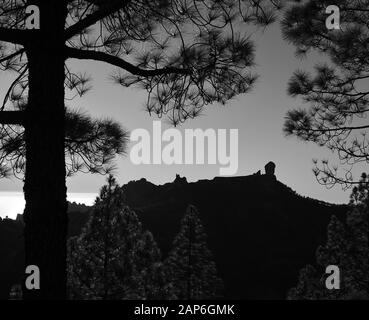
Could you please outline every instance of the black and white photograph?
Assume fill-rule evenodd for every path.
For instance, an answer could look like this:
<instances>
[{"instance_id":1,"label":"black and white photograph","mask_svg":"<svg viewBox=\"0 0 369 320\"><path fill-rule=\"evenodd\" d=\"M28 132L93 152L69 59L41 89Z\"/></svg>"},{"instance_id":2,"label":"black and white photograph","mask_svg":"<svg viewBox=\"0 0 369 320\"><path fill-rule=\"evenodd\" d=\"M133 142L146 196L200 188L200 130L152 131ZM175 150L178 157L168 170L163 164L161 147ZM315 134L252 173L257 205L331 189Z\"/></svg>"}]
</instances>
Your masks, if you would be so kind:
<instances>
[{"instance_id":1,"label":"black and white photograph","mask_svg":"<svg viewBox=\"0 0 369 320\"><path fill-rule=\"evenodd\" d=\"M369 0L0 0L0 300L115 301L130 307L120 312L124 318L150 319L186 315L196 320L215 315L240 319L246 308L236 303L243 301L284 301L289 304L299 300L369 300Z\"/></svg>"}]
</instances>

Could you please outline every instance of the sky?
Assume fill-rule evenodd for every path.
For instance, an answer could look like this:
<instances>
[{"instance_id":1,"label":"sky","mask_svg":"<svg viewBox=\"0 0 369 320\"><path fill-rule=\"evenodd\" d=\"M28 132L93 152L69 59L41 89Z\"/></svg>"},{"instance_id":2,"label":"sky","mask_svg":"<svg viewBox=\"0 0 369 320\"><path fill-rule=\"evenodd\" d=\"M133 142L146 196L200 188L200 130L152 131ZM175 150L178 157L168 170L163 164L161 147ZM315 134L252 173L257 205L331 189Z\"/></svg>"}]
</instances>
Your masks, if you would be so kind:
<instances>
[{"instance_id":1,"label":"sky","mask_svg":"<svg viewBox=\"0 0 369 320\"><path fill-rule=\"evenodd\" d=\"M312 144L299 141L293 137L286 138L282 131L285 114L290 109L303 106L302 102L287 95L287 83L295 69L311 70L316 62L325 61L326 57L313 53L303 60L296 58L294 54L294 48L282 39L278 23L253 35L256 47L256 66L254 71L259 74L259 80L251 93L238 96L223 106L216 104L209 106L200 117L188 121L178 128L182 131L190 128L239 129L239 164L237 176L249 175L263 169L268 160L276 163L276 178L302 195L334 203L348 203L349 191L343 191L340 186L328 189L318 184L312 172L313 165L312 159L337 159L326 149ZM120 122L129 132L142 127L151 132L154 120L159 120L154 116L150 117L144 110L143 106L146 96L146 91L133 88L125 88L113 83L109 77L114 69L104 63L92 62L71 61L70 65L77 71L84 71L92 77L93 88L85 97L72 101L73 105L96 117L108 117ZM119 183L124 184L132 180L146 179L156 184L162 184L174 180L176 174L187 177L190 182L202 179L211 179L218 175L219 165L134 165L128 156L120 157L116 159L118 169L115 173ZM96 194L106 180L105 176L80 173L67 180L68 193L89 193ZM22 183L18 179L0 179L0 192L22 192ZM0 99L5 94L10 78L2 73L0 77ZM163 122L163 130L171 127Z\"/></svg>"},{"instance_id":2,"label":"sky","mask_svg":"<svg viewBox=\"0 0 369 320\"><path fill-rule=\"evenodd\" d=\"M0 192L0 217L5 218L7 217L13 219L17 218L17 214L22 214L24 209L25 203L23 192L6 192L2 191L4 192ZM67 196L68 201L83 204L90 206L93 205L96 194L94 193L68 193Z\"/></svg>"}]
</instances>

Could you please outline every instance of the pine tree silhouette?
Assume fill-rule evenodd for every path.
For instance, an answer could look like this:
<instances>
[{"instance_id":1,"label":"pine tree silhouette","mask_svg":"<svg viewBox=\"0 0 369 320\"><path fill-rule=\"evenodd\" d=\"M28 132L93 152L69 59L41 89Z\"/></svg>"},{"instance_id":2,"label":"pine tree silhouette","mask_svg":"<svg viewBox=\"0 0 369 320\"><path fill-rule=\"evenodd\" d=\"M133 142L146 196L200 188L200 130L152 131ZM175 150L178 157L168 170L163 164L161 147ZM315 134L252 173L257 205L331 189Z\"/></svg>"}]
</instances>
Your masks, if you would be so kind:
<instances>
[{"instance_id":1,"label":"pine tree silhouette","mask_svg":"<svg viewBox=\"0 0 369 320\"><path fill-rule=\"evenodd\" d=\"M325 245L319 247L316 253L317 263L317 268L309 265L304 268L300 273L299 281L296 287L290 290L287 299L369 299L369 244L368 205L368 178L363 174L359 188L354 188L351 198L357 200L355 204L352 200L352 208L347 214L346 222L343 223L334 216L332 216L327 232L327 241ZM324 271L328 265L337 265L340 270L340 290L328 290L325 285L325 280L327 276Z\"/></svg>"},{"instance_id":2,"label":"pine tree silhouette","mask_svg":"<svg viewBox=\"0 0 369 320\"><path fill-rule=\"evenodd\" d=\"M293 97L301 99L309 105L308 109L297 107L288 111L285 118L284 132L305 141L313 142L320 146L325 146L336 155L338 160L332 163L325 159L321 161L314 160L314 173L319 183L332 187L336 184L340 184L347 188L357 181L353 169L356 164L360 164L369 159L367 114L369 110L368 89L362 87L362 81L367 78L367 72L369 64L367 44L369 39L367 22L369 18L369 1L353 0L341 0L332 2L331 0L293 1L284 13L284 17L281 22L283 36L287 41L295 46L297 56L304 57L310 52L316 51L329 60L329 64L323 61L315 66L313 73L302 70L296 70L288 83L288 94ZM330 30L326 24L327 18L326 9L333 4L340 8L340 30ZM340 162L340 166L335 165Z\"/></svg>"},{"instance_id":3,"label":"pine tree silhouette","mask_svg":"<svg viewBox=\"0 0 369 320\"><path fill-rule=\"evenodd\" d=\"M195 300L220 298L223 286L222 280L218 277L216 266L206 242L206 236L205 231L201 223L197 209L191 204L181 222L181 228L173 243L173 247L165 263L170 281L173 282L175 295L180 299Z\"/></svg>"},{"instance_id":4,"label":"pine tree silhouette","mask_svg":"<svg viewBox=\"0 0 369 320\"><path fill-rule=\"evenodd\" d=\"M211 103L225 103L237 95L248 93L253 87L257 78L254 72L254 46L247 31L246 25L265 26L275 21L277 11L282 5L281 0L236 1L222 0L203 1L191 0L177 2L164 0L136 1L110 0L48 0L28 0L24 1L2 0L0 4L0 69L17 75L9 78L9 85L0 107L0 177L14 172L24 178L24 190L26 203L24 215L25 227L25 265L38 265L43 271L43 284L39 290L28 290L24 292L24 299L66 299L66 271L67 207L66 176L67 172L89 171L93 173L110 163L115 153L122 151L120 138L126 137L124 133L113 121L88 121L95 133L82 136L71 144L66 144L71 123L66 110L66 101L70 102L70 96L83 96L90 88L89 77L72 67L69 61L74 60L104 62L117 70L111 76L117 84L126 87L138 86L147 92L145 108L149 114L166 117L174 126L196 117ZM26 21L30 18L26 8L31 5L36 5L40 11L39 29L28 29ZM92 138L92 149L101 151L96 159L96 152L89 153ZM78 114L79 124L84 123L85 117ZM114 150L109 150L108 145L114 145Z\"/></svg>"},{"instance_id":5,"label":"pine tree silhouette","mask_svg":"<svg viewBox=\"0 0 369 320\"><path fill-rule=\"evenodd\" d=\"M69 298L74 299L147 299L166 298L166 291L169 286L161 281L165 276L162 272L155 276L155 272L162 269L160 251L151 233L143 230L136 214L125 205L123 191L110 176L107 185L102 188L100 195L97 199L89 221L79 238L73 238L69 241L68 268L68 278ZM160 285L155 283L156 280Z\"/></svg>"}]
</instances>

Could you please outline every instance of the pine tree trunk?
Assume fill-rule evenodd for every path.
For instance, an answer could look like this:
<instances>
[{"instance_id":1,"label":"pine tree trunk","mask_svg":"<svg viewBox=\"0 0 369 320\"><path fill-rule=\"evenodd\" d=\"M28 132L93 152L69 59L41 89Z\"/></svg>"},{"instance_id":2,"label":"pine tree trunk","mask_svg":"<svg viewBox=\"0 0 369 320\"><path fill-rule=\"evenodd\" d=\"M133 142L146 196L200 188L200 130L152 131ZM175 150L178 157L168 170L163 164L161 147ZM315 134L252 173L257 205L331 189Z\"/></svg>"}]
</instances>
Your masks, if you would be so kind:
<instances>
[{"instance_id":1,"label":"pine tree trunk","mask_svg":"<svg viewBox=\"0 0 369 320\"><path fill-rule=\"evenodd\" d=\"M26 168L24 190L26 205L24 214L25 226L25 239L26 265L37 265L40 270L40 290L28 290L24 288L24 299L66 299L66 251L67 217L66 186L64 143L65 139L64 82L64 55L63 51L64 43L63 34L66 15L65 1L55 0L41 0L36 2L40 9L41 27L36 39L26 49L29 68L29 93L25 126L26 154Z\"/></svg>"}]
</instances>

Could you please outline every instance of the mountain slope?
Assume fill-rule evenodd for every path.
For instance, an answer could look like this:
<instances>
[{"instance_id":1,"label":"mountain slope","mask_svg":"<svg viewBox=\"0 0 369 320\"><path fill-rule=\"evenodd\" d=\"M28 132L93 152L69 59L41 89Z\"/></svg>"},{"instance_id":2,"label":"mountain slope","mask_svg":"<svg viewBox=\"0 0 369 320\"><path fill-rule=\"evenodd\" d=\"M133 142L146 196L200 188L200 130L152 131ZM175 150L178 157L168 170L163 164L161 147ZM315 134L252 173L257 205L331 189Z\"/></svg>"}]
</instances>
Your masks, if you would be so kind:
<instances>
[{"instance_id":1,"label":"mountain slope","mask_svg":"<svg viewBox=\"0 0 369 320\"><path fill-rule=\"evenodd\" d=\"M208 236L209 249L213 252L220 275L225 282L226 298L243 299L284 299L288 289L296 284L299 268L314 260L314 254L318 245L324 241L328 222L332 213L342 218L346 210L346 206L333 205L300 196L270 175L255 174L251 176L223 178L187 183L186 179L177 177L174 182L158 186L143 179L131 182L123 186L127 203L136 211L146 229L152 231L164 255L167 255L174 237L179 230L179 224L188 204L193 204L199 209L200 215ZM10 285L21 281L23 249L22 240L22 222L11 221L0 221L0 299L6 299ZM88 209L70 204L70 218L69 235L77 235L88 218Z\"/></svg>"},{"instance_id":2,"label":"mountain slope","mask_svg":"<svg viewBox=\"0 0 369 320\"><path fill-rule=\"evenodd\" d=\"M123 187L129 204L138 214L145 227L152 231L164 253L167 254L173 239L179 228L179 222L188 204L193 204L199 209L201 218L208 234L208 242L226 287L226 297L238 299L284 299L287 290L295 284L299 269L307 263L314 261L314 254L317 247L324 240L329 219L332 214L342 217L346 210L345 206L333 205L300 196L272 176L262 175L253 175L244 177L218 178L190 183L178 177L173 183L157 186L143 180L129 183Z\"/></svg>"}]
</instances>

